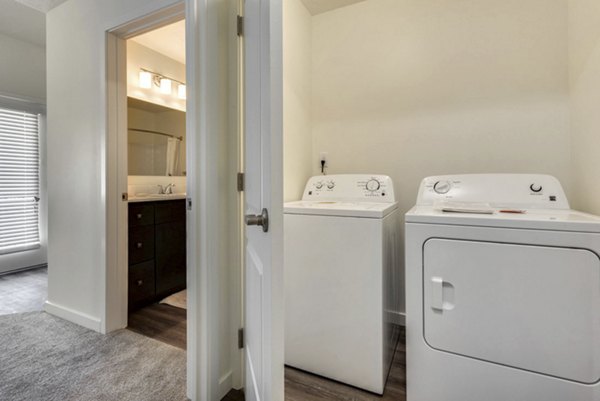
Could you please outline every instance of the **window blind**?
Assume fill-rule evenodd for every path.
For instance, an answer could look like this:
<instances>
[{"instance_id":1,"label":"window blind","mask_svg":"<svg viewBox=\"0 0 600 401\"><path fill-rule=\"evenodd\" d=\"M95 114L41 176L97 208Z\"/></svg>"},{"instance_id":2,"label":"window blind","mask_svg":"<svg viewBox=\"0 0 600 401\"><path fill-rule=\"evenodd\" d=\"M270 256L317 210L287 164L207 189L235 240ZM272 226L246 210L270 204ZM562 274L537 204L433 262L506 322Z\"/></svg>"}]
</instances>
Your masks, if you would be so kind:
<instances>
[{"instance_id":1,"label":"window blind","mask_svg":"<svg viewBox=\"0 0 600 401\"><path fill-rule=\"evenodd\" d=\"M40 179L39 134L39 115L22 111L0 108L0 254L12 253L40 247L39 222Z\"/></svg>"}]
</instances>

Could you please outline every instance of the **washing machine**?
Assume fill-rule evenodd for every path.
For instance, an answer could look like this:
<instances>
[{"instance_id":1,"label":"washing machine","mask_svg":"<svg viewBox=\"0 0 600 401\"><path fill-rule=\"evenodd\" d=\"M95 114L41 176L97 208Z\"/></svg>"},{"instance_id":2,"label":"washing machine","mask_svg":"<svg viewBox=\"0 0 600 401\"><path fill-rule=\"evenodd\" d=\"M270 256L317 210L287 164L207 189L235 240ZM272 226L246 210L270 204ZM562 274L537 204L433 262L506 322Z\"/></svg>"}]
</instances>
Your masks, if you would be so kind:
<instances>
[{"instance_id":1,"label":"washing machine","mask_svg":"<svg viewBox=\"0 0 600 401\"><path fill-rule=\"evenodd\" d=\"M397 284L401 278L399 254L399 226L397 205L391 178L379 175L329 175L312 177L308 180L301 201L284 203L285 348L285 361L286 365L380 394L383 390L392 359L398 331L395 320L402 296Z\"/></svg>"},{"instance_id":2,"label":"washing machine","mask_svg":"<svg viewBox=\"0 0 600 401\"><path fill-rule=\"evenodd\" d=\"M555 178L545 175L504 175L458 175L429 177L422 181L415 207L406 214L407 374L407 401L599 401L600 394L600 218L572 210L560 184Z\"/></svg>"}]
</instances>

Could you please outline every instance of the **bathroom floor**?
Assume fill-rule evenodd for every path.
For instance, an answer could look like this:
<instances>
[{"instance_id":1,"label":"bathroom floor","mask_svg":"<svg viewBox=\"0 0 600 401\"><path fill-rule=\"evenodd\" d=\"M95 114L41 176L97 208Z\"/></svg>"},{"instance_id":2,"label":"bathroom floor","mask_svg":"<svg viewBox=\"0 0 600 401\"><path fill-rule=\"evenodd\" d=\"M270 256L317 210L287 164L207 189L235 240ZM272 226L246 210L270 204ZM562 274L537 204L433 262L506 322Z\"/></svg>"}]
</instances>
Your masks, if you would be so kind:
<instances>
[{"instance_id":1,"label":"bathroom floor","mask_svg":"<svg viewBox=\"0 0 600 401\"><path fill-rule=\"evenodd\" d=\"M137 333L174 346L182 349L186 349L186 310L168 305L155 303L131 313L128 319L128 329Z\"/></svg>"},{"instance_id":2,"label":"bathroom floor","mask_svg":"<svg viewBox=\"0 0 600 401\"><path fill-rule=\"evenodd\" d=\"M48 280L47 271L47 266L15 273L0 275L0 315L37 311L41 311L47 298L47 284Z\"/></svg>"}]
</instances>

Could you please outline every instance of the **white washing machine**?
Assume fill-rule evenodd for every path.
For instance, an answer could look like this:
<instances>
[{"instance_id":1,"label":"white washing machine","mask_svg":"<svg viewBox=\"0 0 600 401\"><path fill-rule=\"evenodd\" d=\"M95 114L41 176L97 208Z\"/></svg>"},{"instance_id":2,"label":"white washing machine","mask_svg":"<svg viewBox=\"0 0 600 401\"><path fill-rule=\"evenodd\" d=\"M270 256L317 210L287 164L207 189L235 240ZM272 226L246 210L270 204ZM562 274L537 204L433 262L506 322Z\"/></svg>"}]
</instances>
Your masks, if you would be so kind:
<instances>
[{"instance_id":1,"label":"white washing machine","mask_svg":"<svg viewBox=\"0 0 600 401\"><path fill-rule=\"evenodd\" d=\"M301 201L285 203L284 209L285 348L285 361L287 365L377 393L382 393L392 360L398 329L393 323L393 317L400 306L399 271L399 223L393 185L390 177L377 175L330 175L312 177L307 184Z\"/></svg>"},{"instance_id":2,"label":"white washing machine","mask_svg":"<svg viewBox=\"0 0 600 401\"><path fill-rule=\"evenodd\" d=\"M600 217L571 210L560 183L550 175L464 175L429 177L422 181L416 205L406 216L407 368L407 401L599 401L600 394Z\"/></svg>"}]
</instances>

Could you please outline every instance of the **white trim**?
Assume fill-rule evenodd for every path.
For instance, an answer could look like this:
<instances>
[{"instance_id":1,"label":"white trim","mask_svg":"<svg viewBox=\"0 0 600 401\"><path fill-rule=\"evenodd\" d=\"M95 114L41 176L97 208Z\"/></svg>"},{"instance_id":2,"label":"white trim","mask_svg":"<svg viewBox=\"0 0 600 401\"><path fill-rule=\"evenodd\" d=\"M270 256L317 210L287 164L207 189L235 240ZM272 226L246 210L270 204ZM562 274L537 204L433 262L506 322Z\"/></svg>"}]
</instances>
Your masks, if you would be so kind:
<instances>
[{"instance_id":1,"label":"white trim","mask_svg":"<svg viewBox=\"0 0 600 401\"><path fill-rule=\"evenodd\" d=\"M229 391L233 388L233 382L232 378L233 374L232 370L229 370L229 371L220 377L219 382L219 387L218 392L219 396L219 400L225 397Z\"/></svg>"},{"instance_id":2,"label":"white trim","mask_svg":"<svg viewBox=\"0 0 600 401\"><path fill-rule=\"evenodd\" d=\"M46 114L46 103L44 99L42 99L27 97L22 96L0 91L0 106L10 108L14 108L33 113Z\"/></svg>"},{"instance_id":3,"label":"white trim","mask_svg":"<svg viewBox=\"0 0 600 401\"><path fill-rule=\"evenodd\" d=\"M44 306L44 310L48 313L79 325L94 331L100 332L101 326L101 320L99 319L83 313L46 301Z\"/></svg>"},{"instance_id":4,"label":"white trim","mask_svg":"<svg viewBox=\"0 0 600 401\"><path fill-rule=\"evenodd\" d=\"M396 325L403 326L407 325L406 324L406 314L403 312L386 310L385 312L387 316L387 320Z\"/></svg>"}]
</instances>

